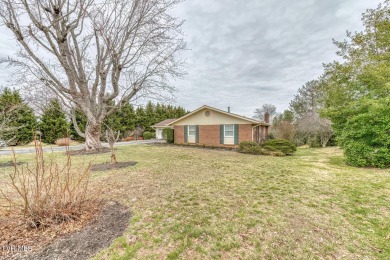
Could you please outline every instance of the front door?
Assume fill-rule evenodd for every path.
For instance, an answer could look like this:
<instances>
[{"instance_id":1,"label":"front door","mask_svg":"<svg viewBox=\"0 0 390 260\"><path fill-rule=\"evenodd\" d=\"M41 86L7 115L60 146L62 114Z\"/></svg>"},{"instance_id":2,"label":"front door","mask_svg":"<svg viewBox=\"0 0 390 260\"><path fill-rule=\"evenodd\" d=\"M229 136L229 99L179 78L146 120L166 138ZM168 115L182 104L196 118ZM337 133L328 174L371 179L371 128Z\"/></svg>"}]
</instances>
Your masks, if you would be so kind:
<instances>
[{"instance_id":1,"label":"front door","mask_svg":"<svg viewBox=\"0 0 390 260\"><path fill-rule=\"evenodd\" d=\"M157 129L157 139L162 139L162 129Z\"/></svg>"}]
</instances>

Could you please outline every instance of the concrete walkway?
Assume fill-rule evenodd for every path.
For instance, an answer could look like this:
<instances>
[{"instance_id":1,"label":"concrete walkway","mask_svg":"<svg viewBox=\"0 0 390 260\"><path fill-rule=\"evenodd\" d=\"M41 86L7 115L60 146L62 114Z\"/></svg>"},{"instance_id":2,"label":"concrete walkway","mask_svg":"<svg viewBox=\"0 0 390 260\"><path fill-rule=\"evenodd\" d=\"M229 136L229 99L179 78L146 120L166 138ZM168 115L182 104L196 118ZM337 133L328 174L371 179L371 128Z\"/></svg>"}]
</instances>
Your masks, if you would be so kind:
<instances>
[{"instance_id":1,"label":"concrete walkway","mask_svg":"<svg viewBox=\"0 0 390 260\"><path fill-rule=\"evenodd\" d=\"M116 142L115 147L131 145L149 144L158 143L165 143L165 140L160 140L153 139L149 140L130 141L124 142ZM17 154L22 154L35 153L35 149L34 147L28 148L21 148L15 147L14 152ZM62 146L54 146L54 145L51 147L44 147L43 150L45 152L49 152L66 151L66 147ZM68 148L71 150L79 150L84 148L83 144L79 145L71 146ZM1 147L0 149L0 156L3 155L8 155L12 154L12 150L1 150ZM108 143L103 143L101 144L105 147L109 147Z\"/></svg>"}]
</instances>

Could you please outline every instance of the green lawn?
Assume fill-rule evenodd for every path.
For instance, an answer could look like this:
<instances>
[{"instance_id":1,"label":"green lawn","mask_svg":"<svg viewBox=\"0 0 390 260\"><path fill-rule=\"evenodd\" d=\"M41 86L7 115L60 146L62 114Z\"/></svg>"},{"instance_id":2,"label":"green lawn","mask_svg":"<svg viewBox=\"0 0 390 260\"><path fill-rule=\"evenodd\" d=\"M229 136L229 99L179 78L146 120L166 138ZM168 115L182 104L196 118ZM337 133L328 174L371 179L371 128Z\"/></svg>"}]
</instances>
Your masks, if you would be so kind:
<instances>
[{"instance_id":1,"label":"green lawn","mask_svg":"<svg viewBox=\"0 0 390 260\"><path fill-rule=\"evenodd\" d=\"M210 258L223 259L240 258L253 259L298 258L355 259L364 258L390 259L390 170L362 169L350 167L344 164L341 150L337 148L315 149L298 149L296 155L288 157L272 157L245 155L229 151L210 150L182 147L141 145L137 146L118 147L118 161L133 160L139 162L136 166L109 172L98 172L93 174L93 185L102 188L103 197L117 200L129 206L133 213L127 231L108 248L97 255L95 259L127 259L131 256L140 259L206 259ZM75 157L74 165L92 160L96 162L109 161L109 153L97 156ZM29 161L32 156L18 155L20 161ZM8 161L8 157L2 156L0 161ZM60 157L62 153L57 153L50 156Z\"/></svg>"}]
</instances>

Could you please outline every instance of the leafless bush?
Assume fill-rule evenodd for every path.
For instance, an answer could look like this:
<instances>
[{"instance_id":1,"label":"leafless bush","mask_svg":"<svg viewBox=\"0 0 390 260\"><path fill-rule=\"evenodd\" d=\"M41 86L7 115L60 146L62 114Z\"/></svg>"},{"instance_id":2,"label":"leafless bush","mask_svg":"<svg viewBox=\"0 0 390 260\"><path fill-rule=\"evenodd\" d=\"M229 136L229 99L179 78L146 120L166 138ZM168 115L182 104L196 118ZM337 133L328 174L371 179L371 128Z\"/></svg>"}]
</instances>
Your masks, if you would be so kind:
<instances>
[{"instance_id":1,"label":"leafless bush","mask_svg":"<svg viewBox=\"0 0 390 260\"><path fill-rule=\"evenodd\" d=\"M56 140L55 143L56 145L61 146L69 146L71 141L70 138L60 138Z\"/></svg>"},{"instance_id":2,"label":"leafless bush","mask_svg":"<svg viewBox=\"0 0 390 260\"><path fill-rule=\"evenodd\" d=\"M298 122L298 132L302 135L308 138L315 139L320 138L320 142L322 147L326 147L328 142L333 135L333 131L331 121L325 118L321 118L319 114L315 111L311 111L306 113L304 117Z\"/></svg>"},{"instance_id":3,"label":"leafless bush","mask_svg":"<svg viewBox=\"0 0 390 260\"><path fill-rule=\"evenodd\" d=\"M35 155L33 167L26 165L18 167L15 153L13 157L14 169L6 174L7 179L6 188L1 190L2 196L7 202L6 206L14 213L21 214L28 227L33 228L45 227L67 221L76 220L83 214L89 212L97 205L98 201L96 194L92 193L88 188L90 180L90 163L82 172L79 168L73 169L70 155L66 152L66 164L62 166L52 160L47 163L44 157L42 146L38 140L35 140Z\"/></svg>"}]
</instances>

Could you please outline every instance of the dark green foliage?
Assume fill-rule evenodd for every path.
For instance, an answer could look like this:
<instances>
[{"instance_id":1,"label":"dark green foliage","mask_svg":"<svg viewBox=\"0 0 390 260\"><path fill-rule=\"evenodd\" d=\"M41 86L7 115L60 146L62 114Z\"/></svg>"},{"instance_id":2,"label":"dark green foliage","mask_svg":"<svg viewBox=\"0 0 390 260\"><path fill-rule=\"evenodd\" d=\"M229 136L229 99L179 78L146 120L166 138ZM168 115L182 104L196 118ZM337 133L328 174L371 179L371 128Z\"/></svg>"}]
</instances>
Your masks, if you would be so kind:
<instances>
[{"instance_id":1,"label":"dark green foliage","mask_svg":"<svg viewBox=\"0 0 390 260\"><path fill-rule=\"evenodd\" d=\"M239 151L245 152L245 151L254 147L260 146L258 144L258 143L250 141L244 141L239 144Z\"/></svg>"},{"instance_id":2,"label":"dark green foliage","mask_svg":"<svg viewBox=\"0 0 390 260\"><path fill-rule=\"evenodd\" d=\"M143 134L144 141L145 140L147 140L155 138L155 134L151 132L147 131L146 130Z\"/></svg>"},{"instance_id":3,"label":"dark green foliage","mask_svg":"<svg viewBox=\"0 0 390 260\"><path fill-rule=\"evenodd\" d=\"M271 140L268 140L264 142L263 147L271 147L277 151L280 151L286 154L287 155L292 155L297 149L295 144L287 140L281 139L275 139Z\"/></svg>"},{"instance_id":4,"label":"dark green foliage","mask_svg":"<svg viewBox=\"0 0 390 260\"><path fill-rule=\"evenodd\" d=\"M272 151L278 151L275 147L268 145L263 145L262 147L268 151L274 152Z\"/></svg>"},{"instance_id":5,"label":"dark green foliage","mask_svg":"<svg viewBox=\"0 0 390 260\"><path fill-rule=\"evenodd\" d=\"M255 142L247 141L241 142L239 145L239 149L237 150L241 153L244 153L256 155L265 155L280 156L284 156L287 154L292 154L289 149L285 149L286 145L284 141L287 141L285 140L281 140L284 142L280 142L281 139L275 139L268 141L278 141L276 142L271 142L271 144L267 144L261 145ZM280 143L284 143L281 146ZM294 144L295 150L296 148ZM289 141L286 142L290 143ZM285 153L288 152L290 153Z\"/></svg>"},{"instance_id":6,"label":"dark green foliage","mask_svg":"<svg viewBox=\"0 0 390 260\"><path fill-rule=\"evenodd\" d=\"M390 14L389 1L375 9L369 10L363 15L364 32L348 33L348 40L334 43L339 49L338 53L344 62L336 61L326 65L323 79L326 92L325 108L322 112L326 117L330 118L337 137L337 142L344 150L347 164L360 167L364 166L373 167L390 167L390 93L389 84L390 64L389 60L390 54L389 46L390 42Z\"/></svg>"},{"instance_id":7,"label":"dark green foliage","mask_svg":"<svg viewBox=\"0 0 390 260\"><path fill-rule=\"evenodd\" d=\"M239 152L244 153L246 153L256 155L266 155L268 154L267 151L260 146L258 145L259 146L255 146L247 148L243 150L239 150Z\"/></svg>"},{"instance_id":8,"label":"dark green foliage","mask_svg":"<svg viewBox=\"0 0 390 260\"><path fill-rule=\"evenodd\" d=\"M348 119L338 140L344 149L346 157L346 162L351 165L360 167L364 166L384 168L390 166L390 98L386 98L382 102L374 101L359 102L361 103L354 108L361 112Z\"/></svg>"},{"instance_id":9,"label":"dark green foliage","mask_svg":"<svg viewBox=\"0 0 390 260\"><path fill-rule=\"evenodd\" d=\"M137 116L136 112L134 108L130 103L126 103L126 104L119 106L117 110L112 114L106 117L103 124L103 130L104 132L107 127L107 126L111 129L115 131L120 131L120 137L123 138L129 136L129 132L134 131L137 125Z\"/></svg>"},{"instance_id":10,"label":"dark green foliage","mask_svg":"<svg viewBox=\"0 0 390 260\"><path fill-rule=\"evenodd\" d=\"M21 145L26 144L32 141L35 132L37 127L37 121L33 111L26 103L24 103L18 91L5 88L3 92L0 95L0 111L5 114L3 116L8 118L10 122L8 126L14 128L15 130L11 132L7 133L3 135L4 140L8 140L12 139L12 142L8 143L11 145Z\"/></svg>"},{"instance_id":11,"label":"dark green foliage","mask_svg":"<svg viewBox=\"0 0 390 260\"><path fill-rule=\"evenodd\" d=\"M136 123L137 127L138 126L144 127L145 131L155 132L151 126L160 122L166 119L174 118L178 118L183 116L188 113L185 109L179 106L178 107L170 105L158 104L153 104L150 100L145 107L138 107L136 111L137 118Z\"/></svg>"},{"instance_id":12,"label":"dark green foliage","mask_svg":"<svg viewBox=\"0 0 390 260\"><path fill-rule=\"evenodd\" d=\"M39 125L39 130L41 133L41 138L44 143L54 144L57 139L67 137L69 133L69 125L66 118L65 114L60 104L57 100L53 99L47 107L43 111Z\"/></svg>"},{"instance_id":13,"label":"dark green foliage","mask_svg":"<svg viewBox=\"0 0 390 260\"><path fill-rule=\"evenodd\" d=\"M267 140L274 139L276 138L274 134L273 133L269 133L266 137L265 139Z\"/></svg>"},{"instance_id":14,"label":"dark green foliage","mask_svg":"<svg viewBox=\"0 0 390 260\"><path fill-rule=\"evenodd\" d=\"M174 143L174 130L170 128L164 128L162 132L163 137L167 142L168 143Z\"/></svg>"},{"instance_id":15,"label":"dark green foliage","mask_svg":"<svg viewBox=\"0 0 390 260\"><path fill-rule=\"evenodd\" d=\"M78 126L83 134L85 131L86 126L87 122L87 119L83 112L79 109L76 109L75 112L76 121ZM70 126L70 135L71 139L79 141L85 141L85 139L78 134L72 122Z\"/></svg>"}]
</instances>

